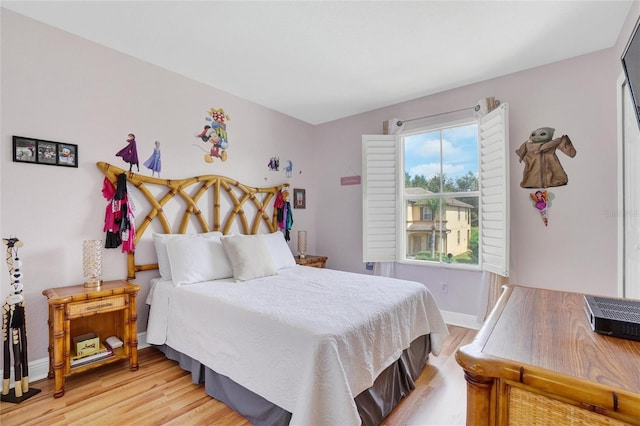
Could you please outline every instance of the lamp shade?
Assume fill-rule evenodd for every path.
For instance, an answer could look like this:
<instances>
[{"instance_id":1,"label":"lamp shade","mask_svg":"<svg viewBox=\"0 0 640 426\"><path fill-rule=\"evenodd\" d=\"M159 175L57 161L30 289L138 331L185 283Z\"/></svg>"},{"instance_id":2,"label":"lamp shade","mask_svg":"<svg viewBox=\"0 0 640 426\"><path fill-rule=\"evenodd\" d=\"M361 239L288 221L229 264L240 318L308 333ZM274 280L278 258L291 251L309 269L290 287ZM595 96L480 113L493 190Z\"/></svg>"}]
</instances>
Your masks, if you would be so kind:
<instances>
[{"instance_id":1,"label":"lamp shade","mask_svg":"<svg viewBox=\"0 0 640 426\"><path fill-rule=\"evenodd\" d=\"M298 249L299 257L301 258L305 258L307 250L307 235L306 231L302 230L298 231Z\"/></svg>"},{"instance_id":2,"label":"lamp shade","mask_svg":"<svg viewBox=\"0 0 640 426\"><path fill-rule=\"evenodd\" d=\"M85 287L99 287L102 281L100 277L102 276L102 240L83 240L83 276L85 281L84 284Z\"/></svg>"}]
</instances>

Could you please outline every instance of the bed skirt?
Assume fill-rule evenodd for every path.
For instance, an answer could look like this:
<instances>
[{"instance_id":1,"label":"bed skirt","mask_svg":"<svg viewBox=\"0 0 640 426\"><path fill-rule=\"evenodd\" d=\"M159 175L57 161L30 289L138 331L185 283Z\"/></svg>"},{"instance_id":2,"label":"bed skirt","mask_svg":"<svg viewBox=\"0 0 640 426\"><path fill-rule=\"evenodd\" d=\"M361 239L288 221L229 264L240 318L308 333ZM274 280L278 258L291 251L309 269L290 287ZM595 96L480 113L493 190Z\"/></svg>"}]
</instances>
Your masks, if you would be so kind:
<instances>
[{"instance_id":1,"label":"bed skirt","mask_svg":"<svg viewBox=\"0 0 640 426\"><path fill-rule=\"evenodd\" d=\"M363 425L368 426L379 425L386 416L396 407L400 400L409 394L415 387L415 381L420 374L428 359L430 348L430 340L428 335L415 339L408 349L404 350L399 359L384 370L376 379L372 387L357 395L354 399ZM249 420L253 425L262 426L288 425L291 418L291 413L274 404L223 375L217 373L196 360L165 345L154 346L162 351L166 357L179 363L180 367L191 373L193 384L199 384L204 383L206 394L222 402Z\"/></svg>"}]
</instances>

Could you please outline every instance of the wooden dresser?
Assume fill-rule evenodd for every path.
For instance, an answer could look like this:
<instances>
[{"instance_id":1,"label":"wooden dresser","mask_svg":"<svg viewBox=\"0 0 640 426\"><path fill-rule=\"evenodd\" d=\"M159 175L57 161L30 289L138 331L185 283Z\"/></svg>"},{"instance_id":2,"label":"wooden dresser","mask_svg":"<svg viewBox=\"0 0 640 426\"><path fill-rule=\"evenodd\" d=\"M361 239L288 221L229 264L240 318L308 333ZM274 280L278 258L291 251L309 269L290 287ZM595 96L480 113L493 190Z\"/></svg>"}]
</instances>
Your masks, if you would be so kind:
<instances>
[{"instance_id":1,"label":"wooden dresser","mask_svg":"<svg viewBox=\"0 0 640 426\"><path fill-rule=\"evenodd\" d=\"M503 294L471 344L461 347L456 355L457 362L463 367L467 384L467 425L614 425L625 424L640 425L640 342L601 335L591 330L584 308L584 296L580 294L515 286L505 286Z\"/></svg>"}]
</instances>

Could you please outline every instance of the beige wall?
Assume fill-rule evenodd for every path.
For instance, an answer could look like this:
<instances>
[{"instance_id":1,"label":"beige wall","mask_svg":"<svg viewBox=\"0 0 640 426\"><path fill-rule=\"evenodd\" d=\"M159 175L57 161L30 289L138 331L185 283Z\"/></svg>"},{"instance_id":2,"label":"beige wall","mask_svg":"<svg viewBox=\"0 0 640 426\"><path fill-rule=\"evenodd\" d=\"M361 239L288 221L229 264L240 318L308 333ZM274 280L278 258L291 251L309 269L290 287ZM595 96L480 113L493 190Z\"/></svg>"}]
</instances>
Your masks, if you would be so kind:
<instances>
[{"instance_id":1,"label":"beige wall","mask_svg":"<svg viewBox=\"0 0 640 426\"><path fill-rule=\"evenodd\" d=\"M616 211L617 148L616 81L621 74L620 53L640 12L639 2L635 2L616 47L493 79L318 126L316 130L315 156L320 163L328 164L318 190L322 199L331 199L341 209L328 211L318 217L318 228L324 230L317 248L334 259L331 267L360 272L365 269L362 263L360 212L361 208L360 188L339 186L339 177L348 169L361 170L361 134L382 134L382 122L392 118L409 119L471 106L479 99L490 96L510 104L509 125L511 185L511 282L524 285L615 296L617 289L617 225L619 217L611 213ZM514 152L526 139L532 130L544 126L555 127L557 135L568 134L578 150L575 159L558 154L569 177L569 185L550 189L554 197L549 210L549 225L546 229L529 199L529 191L519 187L523 168ZM484 312L483 274L443 268L396 265L396 276L425 283L435 295L441 308L449 311L474 315ZM448 294L441 293L439 282L448 281Z\"/></svg>"},{"instance_id":2,"label":"beige wall","mask_svg":"<svg viewBox=\"0 0 640 426\"><path fill-rule=\"evenodd\" d=\"M572 138L578 153L574 159L560 156L570 181L568 186L550 190L555 196L549 211L549 227L545 229L525 190L518 187L523 167L511 154L512 283L610 295L616 292L616 217L607 213L616 208L616 81L621 72L620 53L633 23L640 14L637 2L616 47L314 127L239 98L9 12L2 10L1 69L0 232L3 237L14 233L26 243L21 251L27 306L30 360L47 357L46 301L40 292L49 287L81 283L81 241L101 237L105 202L101 195L102 176L95 166L95 161L119 161L114 156L129 132L137 133L142 158L150 154L153 139L162 141L163 177L179 177L211 173L228 175L255 186L285 182L285 176L270 173L265 166L270 155L294 160L293 186L307 189L307 209L294 211L294 228L309 230L309 250L329 257L328 267L366 273L362 258L361 185L340 186L340 177L361 173L361 135L382 133L382 121L395 117L407 119L470 106L482 97L493 96L510 104L510 153L515 150L535 127L551 126ZM448 269L397 265L397 277L419 281L431 288L442 309L468 315L483 311L482 274ZM77 169L13 163L9 155L12 134L79 144L81 166ZM223 107L229 114L229 158L226 163L204 164L193 139L210 107ZM105 252L105 279L122 278L125 273L125 258L118 250ZM139 303L139 330L146 329L147 306ZM151 273L139 275L143 302ZM3 300L8 286L8 273L0 275ZM440 294L440 281L448 281L448 294Z\"/></svg>"},{"instance_id":3,"label":"beige wall","mask_svg":"<svg viewBox=\"0 0 640 426\"><path fill-rule=\"evenodd\" d=\"M28 321L30 360L47 357L47 303L41 292L47 288L82 283L82 240L104 238L103 227L106 202L101 193L103 176L94 163L105 160L122 168L128 165L114 155L123 146L128 132L136 133L140 162L146 160L153 150L153 140L161 141L163 178L182 178L202 174L218 174L231 176L250 186L271 186L288 181L292 187L308 188L312 182L314 166L308 153L313 137L313 126L133 58L2 9L1 38L1 124L0 183L1 213L0 232L2 236L17 235L25 244L21 250ZM71 143L79 145L79 168L70 168L14 163L11 159L12 134ZM193 136L202 130L210 107L223 108L231 118L228 122L229 147L227 162L204 163L203 143ZM295 228L309 231L309 250L314 251L316 242L314 220L318 201L313 192L307 191L307 208L294 210ZM126 276L126 259L119 249L104 250L104 279L120 279ZM146 330L148 306L144 303L148 289L148 281L154 273L139 273L136 282L142 285L138 314L138 330ZM270 172L266 164L272 155L279 155L282 163L291 158L297 173L287 180L284 171ZM2 300L8 291L8 273L1 273ZM141 173L150 175L150 171L141 166Z\"/></svg>"}]
</instances>

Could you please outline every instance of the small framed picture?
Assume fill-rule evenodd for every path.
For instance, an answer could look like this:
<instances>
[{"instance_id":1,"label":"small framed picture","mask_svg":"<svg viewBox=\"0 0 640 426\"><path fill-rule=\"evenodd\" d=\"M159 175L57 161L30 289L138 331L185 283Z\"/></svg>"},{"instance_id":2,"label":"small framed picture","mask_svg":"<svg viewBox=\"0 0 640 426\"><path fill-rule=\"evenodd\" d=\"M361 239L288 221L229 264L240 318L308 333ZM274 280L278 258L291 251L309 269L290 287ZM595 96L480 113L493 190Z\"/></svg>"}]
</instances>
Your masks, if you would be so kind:
<instances>
[{"instance_id":1,"label":"small framed picture","mask_svg":"<svg viewBox=\"0 0 640 426\"><path fill-rule=\"evenodd\" d=\"M38 163L55 165L57 160L57 143L53 142L38 140L36 145L37 147L37 161Z\"/></svg>"},{"instance_id":2,"label":"small framed picture","mask_svg":"<svg viewBox=\"0 0 640 426\"><path fill-rule=\"evenodd\" d=\"M293 202L294 208L306 209L306 196L305 189L294 188L293 193Z\"/></svg>"},{"instance_id":3,"label":"small framed picture","mask_svg":"<svg viewBox=\"0 0 640 426\"><path fill-rule=\"evenodd\" d=\"M18 136L13 136L13 162L20 162L58 166L73 167L78 167L78 145L71 144Z\"/></svg>"},{"instance_id":4,"label":"small framed picture","mask_svg":"<svg viewBox=\"0 0 640 426\"><path fill-rule=\"evenodd\" d=\"M58 148L57 155L57 165L61 166L74 167L78 167L78 149L77 145L70 144L64 143L58 143L57 148Z\"/></svg>"},{"instance_id":5,"label":"small framed picture","mask_svg":"<svg viewBox=\"0 0 640 426\"><path fill-rule=\"evenodd\" d=\"M37 141L34 139L25 138L23 137L13 136L13 161L18 162L37 163L37 147L36 149Z\"/></svg>"}]
</instances>

